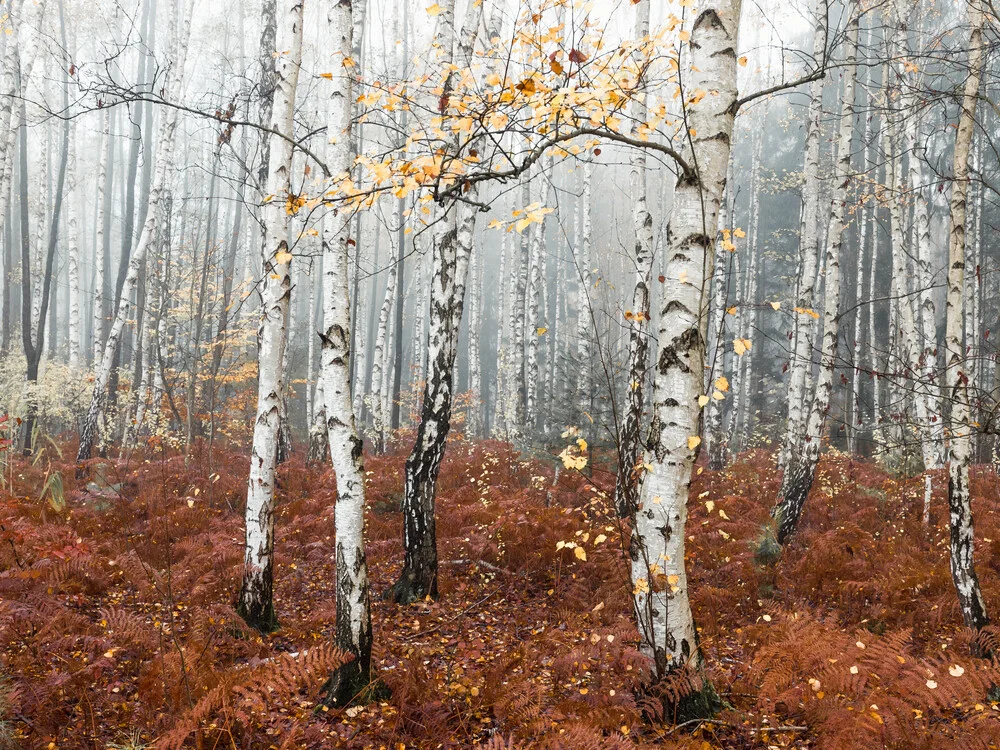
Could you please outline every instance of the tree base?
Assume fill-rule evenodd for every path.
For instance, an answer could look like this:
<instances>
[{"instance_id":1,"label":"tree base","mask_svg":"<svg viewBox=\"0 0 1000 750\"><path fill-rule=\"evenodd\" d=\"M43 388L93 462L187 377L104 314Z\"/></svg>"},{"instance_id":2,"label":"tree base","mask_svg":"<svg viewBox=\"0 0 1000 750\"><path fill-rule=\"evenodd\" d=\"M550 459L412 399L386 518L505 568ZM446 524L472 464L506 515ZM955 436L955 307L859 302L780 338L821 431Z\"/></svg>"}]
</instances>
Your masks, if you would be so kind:
<instances>
[{"instance_id":1,"label":"tree base","mask_svg":"<svg viewBox=\"0 0 1000 750\"><path fill-rule=\"evenodd\" d=\"M436 576L429 581L421 580L420 576L404 569L400 577L383 595L383 599L399 604L406 605L429 597L437 601L438 596Z\"/></svg>"},{"instance_id":2,"label":"tree base","mask_svg":"<svg viewBox=\"0 0 1000 750\"><path fill-rule=\"evenodd\" d=\"M278 630L280 626L273 608L273 603L269 603L266 607L259 611L255 608L250 608L240 601L236 605L235 610L244 621L248 625L265 635L272 633Z\"/></svg>"},{"instance_id":3,"label":"tree base","mask_svg":"<svg viewBox=\"0 0 1000 750\"><path fill-rule=\"evenodd\" d=\"M366 705L373 702L388 700L391 696L391 691L380 679L372 680L370 674L364 674L356 660L352 660L334 671L320 689L321 698L319 706L341 709L351 706Z\"/></svg>"},{"instance_id":4,"label":"tree base","mask_svg":"<svg viewBox=\"0 0 1000 750\"><path fill-rule=\"evenodd\" d=\"M675 723L680 724L692 720L713 718L723 707L723 702L711 683L706 678L702 678L702 685L698 690L693 690L677 700L664 705L669 712L664 714L672 717Z\"/></svg>"}]
</instances>

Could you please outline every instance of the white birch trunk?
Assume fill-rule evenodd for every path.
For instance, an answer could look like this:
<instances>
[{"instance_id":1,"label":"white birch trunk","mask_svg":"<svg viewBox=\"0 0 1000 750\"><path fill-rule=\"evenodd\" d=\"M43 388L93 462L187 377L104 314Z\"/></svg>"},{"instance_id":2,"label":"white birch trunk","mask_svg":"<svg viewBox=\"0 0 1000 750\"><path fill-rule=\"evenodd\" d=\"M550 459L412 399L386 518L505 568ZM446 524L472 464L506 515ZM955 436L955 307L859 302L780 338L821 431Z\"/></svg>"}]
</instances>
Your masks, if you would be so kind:
<instances>
[{"instance_id":1,"label":"white birch trunk","mask_svg":"<svg viewBox=\"0 0 1000 750\"><path fill-rule=\"evenodd\" d=\"M984 12L980 0L969 0L967 6L971 31L968 66L954 149L954 166L950 208L948 287L946 307L947 384L952 401L948 427L949 449L950 566L958 597L961 612L966 626L978 630L989 623L974 563L974 535L969 483L971 422L968 398L968 378L965 361L962 320L965 286L965 241L970 150L975 124L975 114L982 73L984 40L983 36Z\"/></svg>"},{"instance_id":2,"label":"white birch trunk","mask_svg":"<svg viewBox=\"0 0 1000 750\"><path fill-rule=\"evenodd\" d=\"M172 161L178 115L177 109L168 108L161 121L158 135L156 173L149 193L147 216L138 242L129 263L119 303L95 373L95 382L90 405L81 434L77 462L89 460L96 439L106 391L110 379L114 352L119 343L128 315L131 297L137 286L140 271L151 243L155 241L158 230L158 206L167 189L168 169L173 166ZM179 101L182 88L191 17L193 10L193 0L186 0L180 11L183 15L179 18L173 4L168 4L170 21L168 26L171 30L171 53L168 57L173 63L166 75L165 87L170 101Z\"/></svg>"},{"instance_id":3,"label":"white birch trunk","mask_svg":"<svg viewBox=\"0 0 1000 750\"><path fill-rule=\"evenodd\" d=\"M483 435L483 407L481 401L482 382L480 352L480 334L483 300L483 260L476 255L473 259L472 276L472 293L470 300L468 340L469 344L469 387L471 399L467 423L467 434L470 439L480 439Z\"/></svg>"},{"instance_id":4,"label":"white birch trunk","mask_svg":"<svg viewBox=\"0 0 1000 750\"><path fill-rule=\"evenodd\" d=\"M855 82L858 34L858 19L855 14L847 25L847 52L843 70L844 83L842 97L842 110L837 145L837 160L835 172L835 185L831 198L831 209L825 255L825 293L823 340L821 355L821 366L815 395L811 404L801 456L785 469L790 481L783 482L784 492L774 513L778 525L777 540L782 545L796 529L805 502L813 483L818 462L826 418L830 406L836 363L839 332L841 288L840 258L845 222L845 208L851 176L851 143L853 135Z\"/></svg>"},{"instance_id":5,"label":"white birch trunk","mask_svg":"<svg viewBox=\"0 0 1000 750\"><path fill-rule=\"evenodd\" d=\"M591 394L592 380L589 376L591 364L591 338L593 334L592 306L590 302L592 258L592 185L594 165L589 156L584 165L582 193L579 204L578 225L575 241L576 260L579 277L579 292L577 316L577 348L580 371L578 377L575 397L582 427L591 407Z\"/></svg>"},{"instance_id":6,"label":"white birch trunk","mask_svg":"<svg viewBox=\"0 0 1000 750\"><path fill-rule=\"evenodd\" d=\"M618 468L615 495L615 506L620 517L631 517L638 501L639 463L643 409L645 401L649 342L650 296L649 288L653 257L653 219L648 207L646 151L635 147L630 154L630 191L633 207L634 254L631 260L634 267L634 285L630 310L626 318L629 330L625 412L623 416L619 444ZM641 46L649 35L650 0L640 0L637 5L634 31L635 43ZM647 121L647 107L645 98L640 97L632 100L631 113L635 132L641 132Z\"/></svg>"},{"instance_id":7,"label":"white birch trunk","mask_svg":"<svg viewBox=\"0 0 1000 750\"><path fill-rule=\"evenodd\" d=\"M332 463L337 480L337 498L335 512L336 572L337 577L335 645L356 658L337 670L325 687L329 705L344 705L355 699L370 684L372 635L369 585L364 542L365 487L362 442L358 435L351 394L350 377L351 308L349 295L350 213L346 207L338 207L326 216L323 229L324 247L324 333L322 340L321 377ZM352 51L352 10L350 0L326 0L327 38L334 48L331 68L334 72L328 112L327 162L335 178L349 173L353 160L352 137L352 70L346 63Z\"/></svg>"},{"instance_id":8,"label":"white birch trunk","mask_svg":"<svg viewBox=\"0 0 1000 750\"><path fill-rule=\"evenodd\" d=\"M100 369L102 350L102 337L104 322L104 275L105 225L104 216L111 211L111 196L107 195L106 188L109 156L111 152L111 111L104 113L97 182L97 192L96 203L98 207L96 217L94 259L95 266L92 319L92 362L95 370Z\"/></svg>"},{"instance_id":9,"label":"white birch trunk","mask_svg":"<svg viewBox=\"0 0 1000 750\"><path fill-rule=\"evenodd\" d=\"M671 229L662 295L654 386L653 418L645 463L649 465L642 482L631 545L633 596L643 653L653 661L656 679L688 666L700 673L701 656L690 606L685 565L685 548L688 492L697 448L707 317L704 277L714 239L705 227L715 228L726 179L736 97L736 48L741 0L710 0L700 5L691 25L687 77L688 89L713 92L687 108L690 142L683 150L692 167L683 171L677 181L670 217ZM705 715L713 709L711 687L697 685L684 701L687 714Z\"/></svg>"},{"instance_id":10,"label":"white birch trunk","mask_svg":"<svg viewBox=\"0 0 1000 750\"><path fill-rule=\"evenodd\" d=\"M380 454L385 451L389 427L388 412L388 405L384 397L388 358L388 332L398 280L398 256L402 249L391 243L389 262L389 274L383 299L380 309L375 344L371 382L372 392L365 397L372 412L373 428L372 433L372 446L375 453Z\"/></svg>"},{"instance_id":11,"label":"white birch trunk","mask_svg":"<svg viewBox=\"0 0 1000 750\"><path fill-rule=\"evenodd\" d=\"M265 633L278 627L273 604L273 578L274 482L285 384L283 370L291 289L290 265L291 257L287 243L289 219L286 203L289 196L293 149L287 140L271 135L266 190L269 199L261 211L266 237L264 252L264 276L261 294L261 319L258 335L258 392L245 517L245 565L237 610L247 623ZM302 51L302 0L281 0L278 7L276 46L276 83L271 129L291 136L294 126L295 98Z\"/></svg>"},{"instance_id":12,"label":"white birch trunk","mask_svg":"<svg viewBox=\"0 0 1000 750\"><path fill-rule=\"evenodd\" d=\"M71 368L77 370L81 363L81 288L78 219L77 215L76 172L76 135L75 120L69 123L68 155L66 179L67 210L66 219L66 235L68 263L67 268L69 289L68 294L68 360Z\"/></svg>"},{"instance_id":13,"label":"white birch trunk","mask_svg":"<svg viewBox=\"0 0 1000 750\"><path fill-rule=\"evenodd\" d=\"M788 477L790 465L797 459L800 452L810 400L812 375L812 357L815 332L816 281L819 258L818 238L819 226L819 170L823 80L819 79L810 84L810 91L803 172L802 203L799 249L799 266L794 311L793 351L789 372L788 401L788 423L780 461ZM827 34L826 4L824 0L816 0L813 56L818 62L824 58ZM783 478L782 495L787 491L785 485L787 480Z\"/></svg>"}]
</instances>

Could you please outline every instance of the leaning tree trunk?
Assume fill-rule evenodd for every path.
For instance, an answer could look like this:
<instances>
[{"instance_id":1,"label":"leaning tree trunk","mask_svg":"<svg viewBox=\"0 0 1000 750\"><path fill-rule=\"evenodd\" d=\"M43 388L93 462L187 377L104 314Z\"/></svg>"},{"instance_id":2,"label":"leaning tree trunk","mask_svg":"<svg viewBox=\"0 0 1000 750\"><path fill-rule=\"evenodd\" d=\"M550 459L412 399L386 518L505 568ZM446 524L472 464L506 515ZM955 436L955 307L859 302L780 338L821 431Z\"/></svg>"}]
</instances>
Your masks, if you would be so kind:
<instances>
[{"instance_id":1,"label":"leaning tree trunk","mask_svg":"<svg viewBox=\"0 0 1000 750\"><path fill-rule=\"evenodd\" d=\"M168 168L172 167L172 157L179 110L168 108L161 121L156 152L156 174L148 199L149 205L141 236L129 262L117 308L96 372L93 392L81 435L77 461L82 462L90 458L96 439L106 391L113 367L114 352L118 346L128 315L131 296L137 285L139 274L149 247L157 235L157 207L167 190ZM178 101L182 86L182 73L187 50L193 0L186 0L182 18L173 20L167 25L171 30L171 53L168 57L175 65L165 75L169 101ZM176 14L173 3L168 3L169 15L173 18Z\"/></svg>"},{"instance_id":2,"label":"leaning tree trunk","mask_svg":"<svg viewBox=\"0 0 1000 750\"><path fill-rule=\"evenodd\" d=\"M844 82L841 118L837 146L836 184L831 197L831 214L826 246L825 279L826 287L821 368L806 427L805 438L800 456L788 465L789 480L782 483L783 494L772 514L777 522L777 541L782 545L796 529L805 502L813 483L818 462L824 428L832 394L839 332L841 288L840 258L843 236L847 192L851 179L851 143L853 135L855 81L858 32L858 19L855 14L848 23L847 55L844 65Z\"/></svg>"},{"instance_id":3,"label":"leaning tree trunk","mask_svg":"<svg viewBox=\"0 0 1000 750\"><path fill-rule=\"evenodd\" d=\"M683 151L687 162L677 181L670 217L671 227L662 295L654 384L653 415L645 462L648 466L641 485L639 511L635 514L631 547L633 596L642 653L651 660L656 681L687 668L692 670L692 690L674 707L677 718L703 716L713 711L718 701L701 668L702 660L690 605L685 566L685 543L688 494L698 443L707 318L704 278L725 184L736 101L736 42L741 0L710 0L701 4L691 26L686 82L689 89L714 92L687 106L688 143Z\"/></svg>"},{"instance_id":4,"label":"leaning tree trunk","mask_svg":"<svg viewBox=\"0 0 1000 750\"><path fill-rule=\"evenodd\" d=\"M290 264L292 257L287 244L289 217L286 200L289 196L293 149L289 140L271 135L266 191L271 198L261 211L267 234L264 258L260 327L258 333L258 393L245 516L245 567L236 609L247 623L263 632L273 631L278 626L273 604L274 485L285 381L283 370L291 290ZM275 57L277 79L271 123L271 130L291 136L294 124L295 99L302 48L302 0L281 0L275 49L289 51Z\"/></svg>"},{"instance_id":5,"label":"leaning tree trunk","mask_svg":"<svg viewBox=\"0 0 1000 750\"><path fill-rule=\"evenodd\" d=\"M634 511L638 501L639 459L641 422L645 395L645 385L649 342L650 301L649 284L652 271L653 225L647 202L646 154L644 149L635 148L630 155L631 168L630 181L633 210L635 284L633 292L631 308L626 317L629 326L628 373L626 384L626 401L618 445L618 469L615 492L615 505L620 518L629 517ZM635 37L637 44L643 44L649 32L650 0L640 0L636 6ZM647 117L645 98L639 97L632 102L632 115L636 132L644 129Z\"/></svg>"},{"instance_id":6,"label":"leaning tree trunk","mask_svg":"<svg viewBox=\"0 0 1000 750\"><path fill-rule=\"evenodd\" d=\"M390 595L396 602L405 603L438 595L437 580L438 567L435 516L436 483L449 431L453 401L453 376L474 227L474 216L471 212L460 221L457 206L445 208L441 231L433 239L428 342L428 367L416 440L405 467L405 486L403 502L404 567ZM454 0L445 0L439 19L437 45L441 51L439 63L442 70L448 71L452 64L454 41ZM460 66L471 67L472 51L483 13L483 3L469 5L460 42ZM445 81L444 98L448 96L450 83Z\"/></svg>"},{"instance_id":7,"label":"leaning tree trunk","mask_svg":"<svg viewBox=\"0 0 1000 750\"><path fill-rule=\"evenodd\" d=\"M344 705L355 699L370 684L372 633L369 584L364 544L365 487L362 442L357 433L351 390L349 267L351 213L345 205L325 216L323 231L324 251L324 332L322 336L321 379L331 456L337 484L335 516L336 572L336 616L335 645L355 658L336 671L324 687L328 705ZM326 151L329 168L334 175L348 172L353 161L351 132L352 110L352 69L345 64L352 50L352 8L350 0L326 0L327 41L334 45L332 89L328 112L328 133L334 135L328 142Z\"/></svg>"},{"instance_id":8,"label":"leaning tree trunk","mask_svg":"<svg viewBox=\"0 0 1000 750\"><path fill-rule=\"evenodd\" d=\"M964 364L963 321L965 258L965 230L969 176L969 158L975 123L975 113L983 66L983 36L984 14L980 0L969 0L967 8L971 29L968 69L954 150L954 171L950 204L949 264L946 315L947 379L951 400L949 423L949 475L948 496L950 512L950 565L965 626L978 630L990 624L974 565L974 535L969 483L971 425L968 396L968 380Z\"/></svg>"}]
</instances>

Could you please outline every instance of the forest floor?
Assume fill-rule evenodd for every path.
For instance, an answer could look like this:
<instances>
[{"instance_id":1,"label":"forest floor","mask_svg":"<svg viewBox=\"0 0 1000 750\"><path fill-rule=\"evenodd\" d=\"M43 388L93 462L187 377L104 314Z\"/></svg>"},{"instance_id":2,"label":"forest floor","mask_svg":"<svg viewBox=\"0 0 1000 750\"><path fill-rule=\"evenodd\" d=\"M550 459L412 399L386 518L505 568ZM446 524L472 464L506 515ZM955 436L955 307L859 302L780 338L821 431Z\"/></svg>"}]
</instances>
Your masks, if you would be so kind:
<instances>
[{"instance_id":1,"label":"forest floor","mask_svg":"<svg viewBox=\"0 0 1000 750\"><path fill-rule=\"evenodd\" d=\"M689 584L710 678L727 706L715 721L676 727L655 719L657 702L635 697L644 671L633 623L624 533L606 498L614 477L562 471L554 487L552 462L524 461L504 444L452 442L439 482L440 600L400 607L377 598L373 603L375 664L392 697L338 712L317 708L318 688L338 656L329 646L334 622L333 477L327 469L305 467L298 455L281 468L276 540L276 607L282 628L268 637L245 631L232 609L242 563L242 500L248 459L217 451L214 460L148 457L88 464L88 478L77 481L70 462L12 460L0 509L0 653L6 674L6 728L19 746L35 748L493 747L602 748L645 746L689 748L967 748L1000 746L1000 715L992 686L1000 681L997 664L970 656L970 634L962 629L949 573L945 476L936 476L930 528L921 523L923 480L894 478L871 464L835 454L824 458L800 533L777 564L763 565L755 555L779 481L770 456L756 452L723 472L702 472L693 486L689 522ZM400 501L404 455L369 457L368 559L376 598L394 581L402 559ZM1000 484L991 468L974 469L978 567L988 606L1000 607ZM992 648L997 634L988 630L978 642Z\"/></svg>"}]
</instances>

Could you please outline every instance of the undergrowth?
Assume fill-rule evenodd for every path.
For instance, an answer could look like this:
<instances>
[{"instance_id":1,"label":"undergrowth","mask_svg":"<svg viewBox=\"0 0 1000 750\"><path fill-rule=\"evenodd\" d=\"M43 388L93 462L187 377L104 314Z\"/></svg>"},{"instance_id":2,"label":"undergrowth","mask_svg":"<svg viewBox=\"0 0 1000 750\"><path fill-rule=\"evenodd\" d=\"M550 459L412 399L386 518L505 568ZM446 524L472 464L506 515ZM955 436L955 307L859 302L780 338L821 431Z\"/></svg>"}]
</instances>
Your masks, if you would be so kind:
<instances>
[{"instance_id":1,"label":"undergrowth","mask_svg":"<svg viewBox=\"0 0 1000 750\"><path fill-rule=\"evenodd\" d=\"M439 480L440 600L399 607L377 596L396 578L402 555L399 504L404 456L369 457L368 556L373 587L374 662L392 697L367 706L327 712L317 696L324 678L346 658L331 647L334 621L333 477L326 468L305 466L298 454L279 471L275 602L282 628L266 638L244 627L232 608L242 564L242 506L248 459L234 451L185 460L152 447L122 463L92 462L87 479L74 480L74 466L15 464L12 488L0 502L0 654L6 679L0 686L1 729L20 747L284 748L361 747L618 748L983 748L1000 746L997 663L969 656L972 635L962 628L948 570L945 477L936 476L931 527L921 525L923 481L893 478L873 465L838 456L823 460L799 532L779 560L761 558L762 533L779 484L770 456L758 451L723 472L699 474L692 489L687 569L709 676L725 708L715 721L676 727L640 689L646 675L631 617L626 536L607 500L614 477L598 468L592 478L564 471L553 489L552 465L524 461L505 444L453 442ZM991 469L973 474L980 577L988 603L1000 603L1000 520L997 515L998 481ZM39 496L51 469L65 477L65 506L60 513ZM998 652L998 631L980 633L984 651Z\"/></svg>"}]
</instances>

